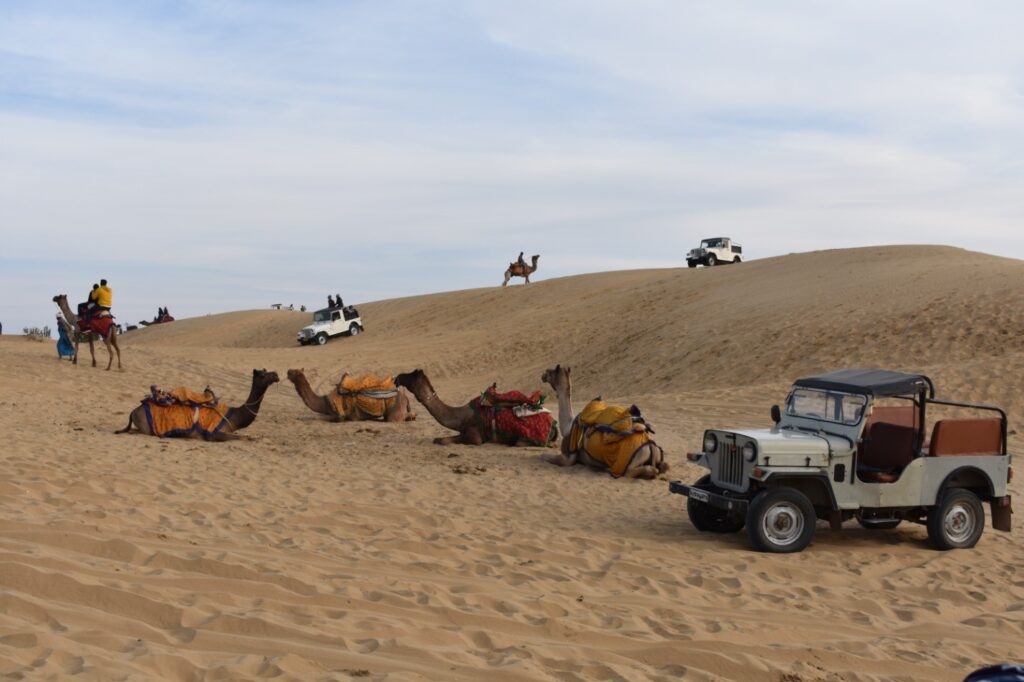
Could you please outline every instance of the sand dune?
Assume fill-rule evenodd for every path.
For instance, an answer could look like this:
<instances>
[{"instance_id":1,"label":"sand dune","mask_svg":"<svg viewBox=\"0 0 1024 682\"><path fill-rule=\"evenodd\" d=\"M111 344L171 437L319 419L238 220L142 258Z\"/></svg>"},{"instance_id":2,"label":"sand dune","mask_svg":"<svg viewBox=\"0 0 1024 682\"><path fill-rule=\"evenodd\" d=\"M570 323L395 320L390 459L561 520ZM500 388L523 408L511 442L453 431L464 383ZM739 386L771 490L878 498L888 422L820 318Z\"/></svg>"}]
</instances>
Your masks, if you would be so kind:
<instances>
[{"instance_id":1,"label":"sand dune","mask_svg":"<svg viewBox=\"0 0 1024 682\"><path fill-rule=\"evenodd\" d=\"M699 472L682 460L707 426L762 425L794 376L839 367L872 365L931 373L944 396L1003 404L1015 432L1024 414L1024 263L949 248L908 246L800 254L712 269L614 272L362 304L368 333L317 347L297 347L293 336L310 315L269 309L207 316L131 332L123 337L124 373L57 362L52 344L0 338L0 428L7 441L0 458L0 672L13 679L332 679L445 680L451 679L956 680L985 662L1024 658L1024 531L987 532L975 550L940 554L928 548L921 527L868 532L851 523L840 534L821 527L811 548L796 556L752 553L744 536L712 538L695 532L665 481L627 482L584 470L563 470L541 462L537 448L434 446L430 438L447 433L424 413L408 424L338 424L322 421L303 406L287 381L270 389L257 420L237 442L211 443L113 435L150 385L211 387L234 405L244 400L252 367L304 367L315 389L323 393L345 371L397 372L423 366L448 402L464 402L487 385L534 390L544 368L557 362L572 364L577 402L593 394L638 403L655 425L676 477L694 481Z\"/></svg>"}]
</instances>

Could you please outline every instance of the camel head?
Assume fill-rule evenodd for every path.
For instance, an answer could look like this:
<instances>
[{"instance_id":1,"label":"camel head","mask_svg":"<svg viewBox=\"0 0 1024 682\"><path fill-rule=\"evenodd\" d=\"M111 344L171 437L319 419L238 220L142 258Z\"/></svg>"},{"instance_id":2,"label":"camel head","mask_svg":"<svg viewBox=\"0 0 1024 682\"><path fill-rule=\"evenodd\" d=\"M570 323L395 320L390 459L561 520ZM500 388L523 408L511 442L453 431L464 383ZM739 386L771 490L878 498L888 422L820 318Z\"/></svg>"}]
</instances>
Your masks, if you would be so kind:
<instances>
[{"instance_id":1,"label":"camel head","mask_svg":"<svg viewBox=\"0 0 1024 682\"><path fill-rule=\"evenodd\" d=\"M571 369L567 366L563 368L559 363L553 368L548 369L544 371L541 378L542 382L550 384L556 391L563 387L567 388L571 388Z\"/></svg>"},{"instance_id":2,"label":"camel head","mask_svg":"<svg viewBox=\"0 0 1024 682\"><path fill-rule=\"evenodd\" d=\"M253 386L268 387L273 384L279 382L279 378L276 372L268 371L265 369L253 369Z\"/></svg>"},{"instance_id":3,"label":"camel head","mask_svg":"<svg viewBox=\"0 0 1024 682\"><path fill-rule=\"evenodd\" d=\"M296 383L301 380L305 378L304 369L289 369L287 372L287 377L292 383Z\"/></svg>"},{"instance_id":4,"label":"camel head","mask_svg":"<svg viewBox=\"0 0 1024 682\"><path fill-rule=\"evenodd\" d=\"M539 259L540 255L538 254L532 256L532 264L534 268L535 270Z\"/></svg>"},{"instance_id":5,"label":"camel head","mask_svg":"<svg viewBox=\"0 0 1024 682\"><path fill-rule=\"evenodd\" d=\"M416 369L411 372L399 374L394 377L394 381L397 386L405 387L415 395L419 395L418 391L424 393L432 393L436 394L431 383L422 369Z\"/></svg>"},{"instance_id":6,"label":"camel head","mask_svg":"<svg viewBox=\"0 0 1024 682\"><path fill-rule=\"evenodd\" d=\"M60 305L62 301L66 304L67 302L67 298L66 294L58 294L53 297L53 302Z\"/></svg>"}]
</instances>

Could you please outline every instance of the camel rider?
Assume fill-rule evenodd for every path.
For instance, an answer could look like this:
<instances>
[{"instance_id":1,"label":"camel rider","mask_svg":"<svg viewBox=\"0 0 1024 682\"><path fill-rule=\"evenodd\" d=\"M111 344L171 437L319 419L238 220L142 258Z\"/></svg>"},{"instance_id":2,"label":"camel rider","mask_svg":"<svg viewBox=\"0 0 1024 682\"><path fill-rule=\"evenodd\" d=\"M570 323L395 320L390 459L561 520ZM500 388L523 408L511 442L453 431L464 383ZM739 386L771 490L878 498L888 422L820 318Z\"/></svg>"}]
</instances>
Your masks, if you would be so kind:
<instances>
[{"instance_id":1,"label":"camel rider","mask_svg":"<svg viewBox=\"0 0 1024 682\"><path fill-rule=\"evenodd\" d=\"M526 263L524 259L524 252L521 251L517 259L516 263L521 267L525 267Z\"/></svg>"},{"instance_id":2,"label":"camel rider","mask_svg":"<svg viewBox=\"0 0 1024 682\"><path fill-rule=\"evenodd\" d=\"M107 279L101 279L98 288L94 290L94 300L98 309L105 312L109 316L112 302L112 290L107 284Z\"/></svg>"}]
</instances>

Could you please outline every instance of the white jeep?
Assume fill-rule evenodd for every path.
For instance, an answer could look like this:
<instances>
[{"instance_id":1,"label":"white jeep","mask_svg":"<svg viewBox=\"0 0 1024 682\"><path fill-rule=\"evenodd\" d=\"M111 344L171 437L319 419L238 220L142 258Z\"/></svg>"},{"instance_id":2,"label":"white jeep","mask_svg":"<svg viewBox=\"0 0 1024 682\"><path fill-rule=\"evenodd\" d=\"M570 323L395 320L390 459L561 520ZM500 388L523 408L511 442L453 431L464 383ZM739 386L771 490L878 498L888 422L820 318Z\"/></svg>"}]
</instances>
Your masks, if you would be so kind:
<instances>
[{"instance_id":1,"label":"white jeep","mask_svg":"<svg viewBox=\"0 0 1024 682\"><path fill-rule=\"evenodd\" d=\"M335 307L322 309L313 313L313 323L303 328L298 332L297 339L300 345L315 344L322 345L326 344L329 338L345 334L352 336L359 334L364 328L358 311L353 305L342 307Z\"/></svg>"},{"instance_id":2,"label":"white jeep","mask_svg":"<svg viewBox=\"0 0 1024 682\"><path fill-rule=\"evenodd\" d=\"M926 525L930 542L939 550L974 547L983 533L985 517L982 501L990 504L994 529L1010 531L1012 508L1007 486L1012 476L1011 458L1007 451L1007 417L999 407L935 399L933 382L926 376L877 370L849 369L796 380L789 394L784 412L772 406L773 429L706 430L702 452L687 454L687 459L711 470L691 486L673 480L669 491L687 496L689 519L700 532L735 533L745 528L756 550L781 553L802 551L812 540L818 519L827 520L835 531L852 517L868 529L892 529L904 521Z\"/></svg>"},{"instance_id":3,"label":"white jeep","mask_svg":"<svg viewBox=\"0 0 1024 682\"><path fill-rule=\"evenodd\" d=\"M722 264L740 263L742 259L742 247L729 238L720 237L703 239L699 247L691 250L686 257L688 267L694 268L698 265L711 266Z\"/></svg>"}]
</instances>

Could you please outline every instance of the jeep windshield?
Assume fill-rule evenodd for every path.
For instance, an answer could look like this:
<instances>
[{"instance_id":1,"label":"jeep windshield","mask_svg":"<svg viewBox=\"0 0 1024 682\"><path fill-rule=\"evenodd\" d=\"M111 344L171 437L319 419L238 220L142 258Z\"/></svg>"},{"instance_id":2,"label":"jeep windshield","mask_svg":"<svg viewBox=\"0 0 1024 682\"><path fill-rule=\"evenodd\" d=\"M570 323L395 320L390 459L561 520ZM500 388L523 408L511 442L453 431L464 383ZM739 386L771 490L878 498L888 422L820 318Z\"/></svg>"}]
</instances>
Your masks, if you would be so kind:
<instances>
[{"instance_id":1,"label":"jeep windshield","mask_svg":"<svg viewBox=\"0 0 1024 682\"><path fill-rule=\"evenodd\" d=\"M712 248L717 248L723 246L721 239L709 239L701 241L701 248L705 249Z\"/></svg>"},{"instance_id":2,"label":"jeep windshield","mask_svg":"<svg viewBox=\"0 0 1024 682\"><path fill-rule=\"evenodd\" d=\"M331 319L331 313L328 309L314 312L313 321L314 323L319 322L329 322Z\"/></svg>"},{"instance_id":3,"label":"jeep windshield","mask_svg":"<svg viewBox=\"0 0 1024 682\"><path fill-rule=\"evenodd\" d=\"M796 388L791 392L786 404L786 415L796 417L805 418L845 425L855 425L860 422L866 405L866 398L862 395L806 388Z\"/></svg>"}]
</instances>

